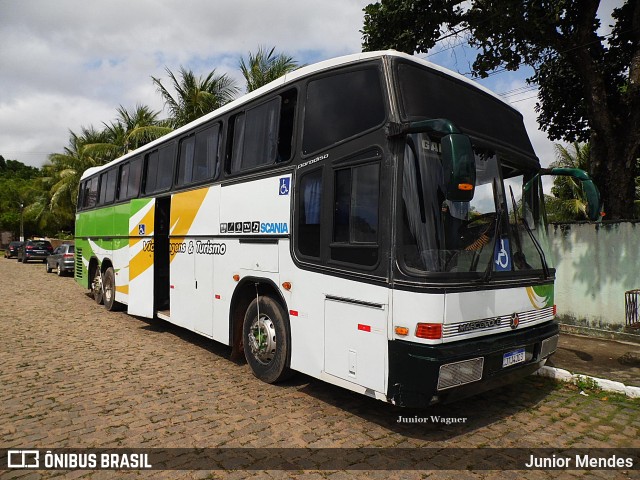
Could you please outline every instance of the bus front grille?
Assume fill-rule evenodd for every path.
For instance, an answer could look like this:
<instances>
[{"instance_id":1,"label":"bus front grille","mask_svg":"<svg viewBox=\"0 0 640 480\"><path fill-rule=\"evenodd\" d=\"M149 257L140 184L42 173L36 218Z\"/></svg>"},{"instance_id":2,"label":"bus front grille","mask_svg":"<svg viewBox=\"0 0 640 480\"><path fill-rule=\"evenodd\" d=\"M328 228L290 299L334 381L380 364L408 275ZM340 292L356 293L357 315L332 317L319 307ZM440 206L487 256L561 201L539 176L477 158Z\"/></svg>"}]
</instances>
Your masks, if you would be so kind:
<instances>
[{"instance_id":1,"label":"bus front grille","mask_svg":"<svg viewBox=\"0 0 640 480\"><path fill-rule=\"evenodd\" d=\"M553 307L552 306L541 309L517 313L517 324L512 321L513 315L505 315L469 321L446 324L443 325L443 340L454 339L472 334L475 336L491 333L510 331L517 328L520 329L537 324L552 320L554 318Z\"/></svg>"}]
</instances>

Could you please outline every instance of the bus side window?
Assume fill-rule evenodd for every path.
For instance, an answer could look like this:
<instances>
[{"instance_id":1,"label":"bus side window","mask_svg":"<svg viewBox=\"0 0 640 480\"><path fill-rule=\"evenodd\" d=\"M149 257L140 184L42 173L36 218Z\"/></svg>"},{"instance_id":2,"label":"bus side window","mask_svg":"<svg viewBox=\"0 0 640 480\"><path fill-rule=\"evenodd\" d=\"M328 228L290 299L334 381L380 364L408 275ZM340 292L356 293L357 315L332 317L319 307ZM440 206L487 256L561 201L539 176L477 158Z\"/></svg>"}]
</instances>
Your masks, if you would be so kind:
<instances>
[{"instance_id":1,"label":"bus side window","mask_svg":"<svg viewBox=\"0 0 640 480\"><path fill-rule=\"evenodd\" d=\"M312 257L320 258L321 220L322 190L322 169L317 169L304 175L300 180L297 231L297 242L298 250L301 254Z\"/></svg>"},{"instance_id":2,"label":"bus side window","mask_svg":"<svg viewBox=\"0 0 640 480\"><path fill-rule=\"evenodd\" d=\"M77 204L77 209L80 210L84 207L83 203L84 199L84 191L86 184L86 182L82 182L79 187L78 191Z\"/></svg>"},{"instance_id":3,"label":"bus side window","mask_svg":"<svg viewBox=\"0 0 640 480\"><path fill-rule=\"evenodd\" d=\"M379 193L379 179L380 163L374 163L335 170L333 226L333 241L331 245L331 258L338 261L373 266L377 263L378 257Z\"/></svg>"},{"instance_id":4,"label":"bus side window","mask_svg":"<svg viewBox=\"0 0 640 480\"><path fill-rule=\"evenodd\" d=\"M117 171L114 167L106 172L102 173L100 176L100 197L99 204L102 205L109 204L113 202L115 197L115 191Z\"/></svg>"},{"instance_id":5,"label":"bus side window","mask_svg":"<svg viewBox=\"0 0 640 480\"><path fill-rule=\"evenodd\" d=\"M295 122L295 115L297 103L297 89L292 89L281 94L282 101L281 102L280 121L278 135L278 149L276 162L285 162L291 159L293 148L293 134Z\"/></svg>"},{"instance_id":6,"label":"bus side window","mask_svg":"<svg viewBox=\"0 0 640 480\"><path fill-rule=\"evenodd\" d=\"M120 166L120 174L118 194L118 200L124 200L130 197L127 196L130 163L128 162Z\"/></svg>"},{"instance_id":7,"label":"bus side window","mask_svg":"<svg viewBox=\"0 0 640 480\"><path fill-rule=\"evenodd\" d=\"M278 148L278 133L281 97L278 96L265 103L232 117L233 129L233 139L230 170L234 173L276 163Z\"/></svg>"},{"instance_id":8,"label":"bus side window","mask_svg":"<svg viewBox=\"0 0 640 480\"><path fill-rule=\"evenodd\" d=\"M239 113L231 118L229 123L230 127L230 135L232 138L232 142L230 146L230 166L229 170L231 173L235 173L241 170L243 153L244 141L245 117L245 113Z\"/></svg>"},{"instance_id":9,"label":"bus side window","mask_svg":"<svg viewBox=\"0 0 640 480\"><path fill-rule=\"evenodd\" d=\"M132 160L130 164L127 191L128 189L128 194L127 198L134 198L138 196L140 189L141 178L142 170L142 159L143 158L139 157Z\"/></svg>"},{"instance_id":10,"label":"bus side window","mask_svg":"<svg viewBox=\"0 0 640 480\"><path fill-rule=\"evenodd\" d=\"M106 201L106 194L107 190L106 186L107 182L107 172L105 172L100 175L100 183L101 187L100 190L100 194L98 202L98 205L104 205Z\"/></svg>"},{"instance_id":11,"label":"bus side window","mask_svg":"<svg viewBox=\"0 0 640 480\"><path fill-rule=\"evenodd\" d=\"M362 133L382 124L386 116L379 71L375 68L366 68L360 70L343 72L310 81L307 88L303 133L302 150L303 155L308 155Z\"/></svg>"},{"instance_id":12,"label":"bus side window","mask_svg":"<svg viewBox=\"0 0 640 480\"><path fill-rule=\"evenodd\" d=\"M117 175L117 168L111 168L107 173L106 179L104 199L104 203L109 204L113 202L115 198L116 187Z\"/></svg>"},{"instance_id":13,"label":"bus side window","mask_svg":"<svg viewBox=\"0 0 640 480\"><path fill-rule=\"evenodd\" d=\"M192 182L193 172L193 167L195 147L195 136L192 136L185 138L180 141L180 147L178 163L178 168L177 185L185 185Z\"/></svg>"},{"instance_id":14,"label":"bus side window","mask_svg":"<svg viewBox=\"0 0 640 480\"><path fill-rule=\"evenodd\" d=\"M85 197L85 207L90 208L95 207L97 202L98 196L98 190L99 178L96 176L87 182L87 186L88 188Z\"/></svg>"},{"instance_id":15,"label":"bus side window","mask_svg":"<svg viewBox=\"0 0 640 480\"><path fill-rule=\"evenodd\" d=\"M147 157L145 176L146 180L144 193L147 194L166 190L172 186L174 159L174 146L172 142L148 154Z\"/></svg>"},{"instance_id":16,"label":"bus side window","mask_svg":"<svg viewBox=\"0 0 640 480\"><path fill-rule=\"evenodd\" d=\"M215 124L210 127L198 132L194 135L185 138L180 141L180 150L178 162L178 174L176 182L180 186L215 179L218 175L220 135L220 124Z\"/></svg>"},{"instance_id":17,"label":"bus side window","mask_svg":"<svg viewBox=\"0 0 640 480\"><path fill-rule=\"evenodd\" d=\"M196 133L195 140L195 153L193 169L193 182L197 182L212 179L216 177L216 170L218 162L219 150L220 124L216 125Z\"/></svg>"}]
</instances>

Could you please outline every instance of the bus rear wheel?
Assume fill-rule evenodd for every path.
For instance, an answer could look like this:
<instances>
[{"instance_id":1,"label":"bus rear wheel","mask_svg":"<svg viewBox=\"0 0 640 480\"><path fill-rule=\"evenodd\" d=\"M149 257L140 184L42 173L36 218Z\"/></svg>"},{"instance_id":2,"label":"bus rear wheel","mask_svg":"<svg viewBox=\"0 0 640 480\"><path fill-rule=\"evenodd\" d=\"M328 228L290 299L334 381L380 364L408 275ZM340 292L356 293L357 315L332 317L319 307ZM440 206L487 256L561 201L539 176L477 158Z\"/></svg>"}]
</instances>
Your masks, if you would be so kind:
<instances>
[{"instance_id":1,"label":"bus rear wheel","mask_svg":"<svg viewBox=\"0 0 640 480\"><path fill-rule=\"evenodd\" d=\"M96 266L94 270L91 286L92 294L93 298L97 304L103 304L103 293L102 278L99 266Z\"/></svg>"},{"instance_id":2,"label":"bus rear wheel","mask_svg":"<svg viewBox=\"0 0 640 480\"><path fill-rule=\"evenodd\" d=\"M290 350L288 328L286 320L286 314L280 304L269 296L261 296L252 301L246 312L243 324L243 348L248 363L254 375L261 380L267 383L276 383L290 377L291 373L289 366L290 362Z\"/></svg>"}]
</instances>

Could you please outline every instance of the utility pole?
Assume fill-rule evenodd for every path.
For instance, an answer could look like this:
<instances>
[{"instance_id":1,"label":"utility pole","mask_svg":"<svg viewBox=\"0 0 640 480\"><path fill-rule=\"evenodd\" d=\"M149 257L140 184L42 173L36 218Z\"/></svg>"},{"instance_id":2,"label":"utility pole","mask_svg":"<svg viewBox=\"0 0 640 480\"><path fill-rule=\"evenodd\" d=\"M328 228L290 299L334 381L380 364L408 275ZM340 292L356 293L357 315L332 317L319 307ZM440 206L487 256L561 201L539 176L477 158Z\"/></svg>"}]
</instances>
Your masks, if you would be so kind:
<instances>
[{"instance_id":1,"label":"utility pole","mask_svg":"<svg viewBox=\"0 0 640 480\"><path fill-rule=\"evenodd\" d=\"M23 215L23 211L24 205L21 201L20 206L20 241L23 242L24 242L24 234Z\"/></svg>"}]
</instances>

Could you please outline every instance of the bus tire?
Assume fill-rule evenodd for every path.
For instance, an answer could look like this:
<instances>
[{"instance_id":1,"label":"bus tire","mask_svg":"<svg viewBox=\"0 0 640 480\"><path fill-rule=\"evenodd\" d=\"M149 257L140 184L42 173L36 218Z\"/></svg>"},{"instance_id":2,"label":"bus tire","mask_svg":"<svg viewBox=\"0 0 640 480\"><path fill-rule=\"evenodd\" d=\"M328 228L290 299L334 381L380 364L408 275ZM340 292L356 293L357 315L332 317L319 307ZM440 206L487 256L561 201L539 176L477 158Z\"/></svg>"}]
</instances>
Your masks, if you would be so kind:
<instances>
[{"instance_id":1,"label":"bus tire","mask_svg":"<svg viewBox=\"0 0 640 480\"><path fill-rule=\"evenodd\" d=\"M100 267L96 265L94 272L91 284L92 294L94 300L99 305L103 303L103 296L102 281L100 273Z\"/></svg>"},{"instance_id":2,"label":"bus tire","mask_svg":"<svg viewBox=\"0 0 640 480\"><path fill-rule=\"evenodd\" d=\"M261 380L270 384L285 380L291 375L290 366L290 340L286 314L280 303L268 296L261 296L251 302L245 314L243 325L243 346L246 359L254 375Z\"/></svg>"},{"instance_id":3,"label":"bus tire","mask_svg":"<svg viewBox=\"0 0 640 480\"><path fill-rule=\"evenodd\" d=\"M105 308L109 311L114 311L118 309L119 303L115 301L115 275L113 267L108 267L102 276L103 280L103 301Z\"/></svg>"}]
</instances>

